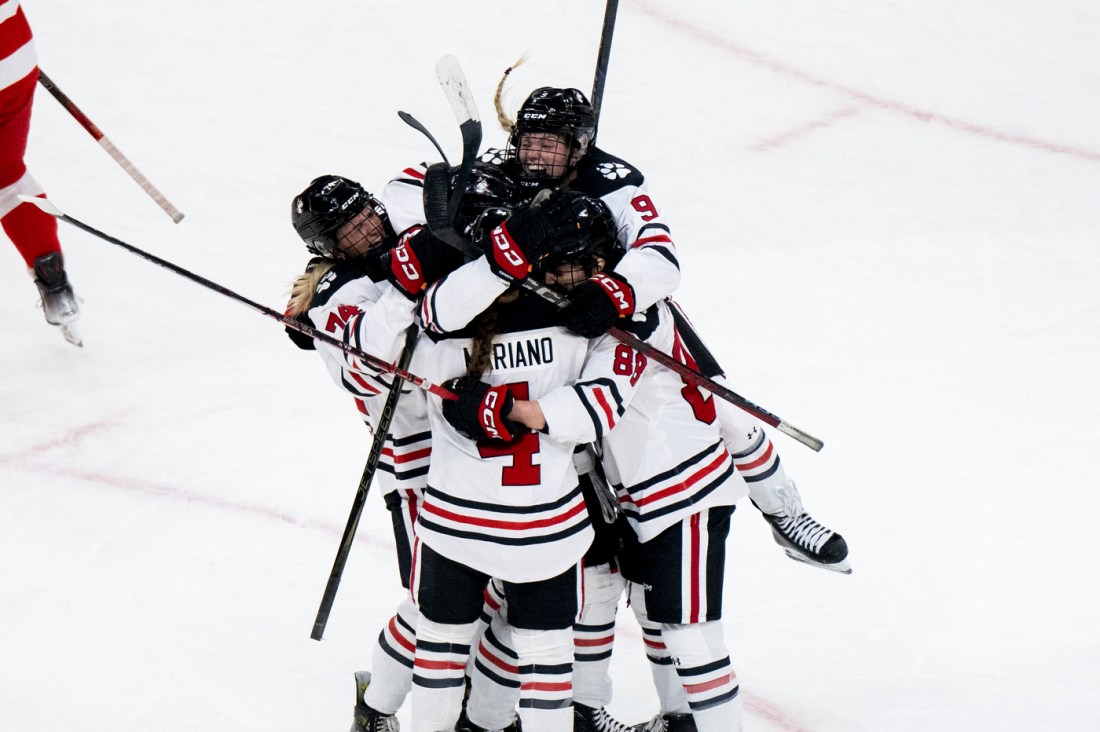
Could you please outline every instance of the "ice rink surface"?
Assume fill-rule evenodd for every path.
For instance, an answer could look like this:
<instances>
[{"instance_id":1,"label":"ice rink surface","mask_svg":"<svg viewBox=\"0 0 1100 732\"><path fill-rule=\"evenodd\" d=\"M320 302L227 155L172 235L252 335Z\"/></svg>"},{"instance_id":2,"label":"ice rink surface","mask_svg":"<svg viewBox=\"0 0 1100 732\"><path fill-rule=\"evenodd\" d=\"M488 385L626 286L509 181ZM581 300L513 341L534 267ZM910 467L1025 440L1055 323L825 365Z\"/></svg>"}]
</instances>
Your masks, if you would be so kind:
<instances>
[{"instance_id":1,"label":"ice rink surface","mask_svg":"<svg viewBox=\"0 0 1100 732\"><path fill-rule=\"evenodd\" d=\"M851 546L852 576L820 571L785 559L752 505L741 505L731 534L724 624L747 707L746 731L837 732L1100 729L1097 530L1100 501L1100 7L1084 0L871 1L622 0L600 129L600 146L640 167L678 245L685 277L677 295L729 373L733 389L826 441L822 453L772 434L813 516L843 533ZM0 392L0 731L331 732L351 723L352 672L368 665L370 643L401 598L386 511L372 493L323 643L308 636L370 442L351 402L330 383L316 356L293 349L275 322L67 225L61 230L70 276L83 303L84 350L67 345L34 308L38 296L14 247L0 245L0 309L5 313ZM603 8L600 2L228 2L24 0L44 70L188 217L175 226L43 89L39 90L27 162L52 199L73 216L278 310L307 257L289 224L289 200L319 173L345 174L376 190L403 167L435 155L428 142L397 119L398 108L418 116L456 156L459 136L432 69L445 52L461 59L486 121L486 144L503 143L490 103L500 73L526 51L532 56L509 81L511 109L536 85L591 87ZM656 708L637 628L627 610L620 615L612 713L633 723Z\"/></svg>"}]
</instances>

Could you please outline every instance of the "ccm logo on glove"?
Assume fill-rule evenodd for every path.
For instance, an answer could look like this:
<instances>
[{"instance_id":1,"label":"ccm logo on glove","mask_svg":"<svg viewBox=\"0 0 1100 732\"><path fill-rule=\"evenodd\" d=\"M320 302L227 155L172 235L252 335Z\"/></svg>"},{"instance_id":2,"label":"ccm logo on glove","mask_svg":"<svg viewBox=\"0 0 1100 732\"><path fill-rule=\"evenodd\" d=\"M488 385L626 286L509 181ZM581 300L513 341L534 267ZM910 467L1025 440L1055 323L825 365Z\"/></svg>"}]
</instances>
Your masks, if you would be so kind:
<instances>
[{"instance_id":1,"label":"ccm logo on glove","mask_svg":"<svg viewBox=\"0 0 1100 732\"><path fill-rule=\"evenodd\" d=\"M392 250L391 259L391 270L400 287L406 292L412 294L418 293L426 287L420 263L415 253L406 242Z\"/></svg>"},{"instance_id":2,"label":"ccm logo on glove","mask_svg":"<svg viewBox=\"0 0 1100 732\"><path fill-rule=\"evenodd\" d=\"M627 287L623 287L620 281L603 273L598 273L589 279L602 287L618 311L620 316L625 316L633 314L635 309L633 294Z\"/></svg>"},{"instance_id":3,"label":"ccm logo on glove","mask_svg":"<svg viewBox=\"0 0 1100 732\"><path fill-rule=\"evenodd\" d=\"M498 387L487 391L482 402L481 419L481 425L487 436L492 439L512 440L512 435L506 431L502 434L501 430L497 425L496 419L500 412L500 404L503 395Z\"/></svg>"},{"instance_id":4,"label":"ccm logo on glove","mask_svg":"<svg viewBox=\"0 0 1100 732\"><path fill-rule=\"evenodd\" d=\"M491 236L494 252L494 259L498 267L515 279L520 280L526 277L530 270L528 261L508 232L505 224L501 224L491 232Z\"/></svg>"}]
</instances>

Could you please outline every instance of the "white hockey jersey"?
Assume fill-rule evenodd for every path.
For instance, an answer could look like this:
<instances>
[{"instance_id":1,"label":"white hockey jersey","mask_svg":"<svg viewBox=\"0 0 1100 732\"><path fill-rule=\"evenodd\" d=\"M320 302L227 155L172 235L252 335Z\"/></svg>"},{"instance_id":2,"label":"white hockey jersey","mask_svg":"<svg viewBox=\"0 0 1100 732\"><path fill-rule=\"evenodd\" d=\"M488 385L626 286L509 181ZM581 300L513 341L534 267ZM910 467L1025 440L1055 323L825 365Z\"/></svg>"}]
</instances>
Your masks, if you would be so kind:
<instances>
[{"instance_id":1,"label":"white hockey jersey","mask_svg":"<svg viewBox=\"0 0 1100 732\"><path fill-rule=\"evenodd\" d=\"M560 398L571 406L549 422L546 432L526 434L511 443L476 442L458 434L443 418L440 398L428 396L433 438L433 454L417 532L419 539L441 554L493 576L513 582L529 582L554 577L577 563L591 544L593 533L573 462L574 445L594 440L610 428L626 408L622 395L630 393L635 359L620 352L621 345L606 337L591 342L552 324L553 307L523 292L518 300L500 311L489 371L481 379L493 385L508 384L516 398L538 400L568 384ZM471 339L461 331L424 347L424 376L437 383L466 374Z\"/></svg>"},{"instance_id":2,"label":"white hockey jersey","mask_svg":"<svg viewBox=\"0 0 1100 732\"><path fill-rule=\"evenodd\" d=\"M375 281L353 261L338 262L319 282L306 315L313 327L383 360L393 363L399 358L407 329L413 324L415 306L385 280ZM418 497L426 483L431 444L425 397L421 389L405 386L391 423L388 437L379 461L377 477L382 493L388 493L394 490L411 491ZM333 380L353 397L362 417L373 433L393 378L366 366L353 356L349 357L339 347L316 341L316 348Z\"/></svg>"},{"instance_id":3,"label":"white hockey jersey","mask_svg":"<svg viewBox=\"0 0 1100 732\"><path fill-rule=\"evenodd\" d=\"M655 365L646 369L627 411L602 441L605 472L609 481L618 494L623 511L642 542L650 540L670 526L707 507L732 504L748 493L746 484L736 475L734 461L723 439L714 396L687 382L674 371ZM651 345L694 367L694 363L680 341L667 305L662 300L649 313L652 330L644 339Z\"/></svg>"},{"instance_id":4,"label":"white hockey jersey","mask_svg":"<svg viewBox=\"0 0 1100 732\"><path fill-rule=\"evenodd\" d=\"M388 182L378 197L385 207L394 231L402 232L411 227L424 224L426 220L423 203L423 183L427 168L426 162L408 167Z\"/></svg>"}]
</instances>

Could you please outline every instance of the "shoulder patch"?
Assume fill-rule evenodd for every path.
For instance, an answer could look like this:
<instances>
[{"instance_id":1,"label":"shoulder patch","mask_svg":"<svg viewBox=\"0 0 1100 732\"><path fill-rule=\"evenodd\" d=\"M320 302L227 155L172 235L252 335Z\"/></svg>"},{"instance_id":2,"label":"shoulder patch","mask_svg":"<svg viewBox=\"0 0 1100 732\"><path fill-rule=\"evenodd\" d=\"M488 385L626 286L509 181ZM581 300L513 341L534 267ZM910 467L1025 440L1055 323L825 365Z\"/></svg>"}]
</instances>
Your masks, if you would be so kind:
<instances>
[{"instance_id":1,"label":"shoulder patch","mask_svg":"<svg viewBox=\"0 0 1100 732\"><path fill-rule=\"evenodd\" d=\"M626 161L609 154L593 146L578 165L576 179L568 186L573 190L597 197L601 197L621 188L629 186L640 186L644 181L643 174Z\"/></svg>"}]
</instances>

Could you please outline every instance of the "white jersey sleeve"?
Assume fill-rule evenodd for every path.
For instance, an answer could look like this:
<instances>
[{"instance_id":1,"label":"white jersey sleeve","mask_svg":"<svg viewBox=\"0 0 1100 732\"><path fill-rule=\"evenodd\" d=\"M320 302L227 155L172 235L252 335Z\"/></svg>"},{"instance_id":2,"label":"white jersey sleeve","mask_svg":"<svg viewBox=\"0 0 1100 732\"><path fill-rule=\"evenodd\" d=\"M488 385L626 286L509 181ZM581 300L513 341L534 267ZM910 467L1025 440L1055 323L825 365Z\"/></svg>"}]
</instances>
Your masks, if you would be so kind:
<instances>
[{"instance_id":1,"label":"white jersey sleeve","mask_svg":"<svg viewBox=\"0 0 1100 732\"><path fill-rule=\"evenodd\" d=\"M650 196L644 175L630 164L594 146L586 154L578 166L575 179L570 185L571 189L602 199L612 212L619 232L619 244L625 253L622 259L614 268L614 272L625 277L634 289L637 312L643 312L658 301L672 294L680 282L680 272L676 249L670 230L659 208Z\"/></svg>"},{"instance_id":2,"label":"white jersey sleeve","mask_svg":"<svg viewBox=\"0 0 1100 732\"><path fill-rule=\"evenodd\" d=\"M617 493L624 513L642 542L652 539L665 529L704 508L719 505L731 505L747 492L744 482L737 480L734 462L722 438L716 412L716 397L685 381L675 371L654 364L643 374L629 408L617 425L603 440L604 465L608 480ZM690 358L679 339L667 306L662 301L657 307L662 320L647 342L686 363Z\"/></svg>"},{"instance_id":3,"label":"white jersey sleeve","mask_svg":"<svg viewBox=\"0 0 1100 732\"><path fill-rule=\"evenodd\" d=\"M670 231L648 194L644 181L638 186L623 186L602 197L615 216L621 246L625 249L625 254L613 271L626 279L634 289L637 312L641 312L668 296L678 287L681 277L675 246Z\"/></svg>"},{"instance_id":4,"label":"white jersey sleeve","mask_svg":"<svg viewBox=\"0 0 1100 732\"><path fill-rule=\"evenodd\" d=\"M421 162L420 164L406 168L385 186L379 197L385 208L394 231L400 233L412 226L426 222L423 204L423 183L427 165Z\"/></svg>"},{"instance_id":5,"label":"white jersey sleeve","mask_svg":"<svg viewBox=\"0 0 1100 732\"><path fill-rule=\"evenodd\" d=\"M426 331L438 334L454 333L465 327L508 289L509 284L492 272L486 257L481 257L465 264L427 288L422 299L419 313L421 325Z\"/></svg>"},{"instance_id":6,"label":"white jersey sleeve","mask_svg":"<svg viewBox=\"0 0 1100 732\"><path fill-rule=\"evenodd\" d=\"M635 388L647 366L646 356L610 336L606 335L591 341L581 374L573 383L555 390L539 399L539 405L546 420L546 432L557 439L579 443L596 442L612 430L627 410L635 392Z\"/></svg>"}]
</instances>

